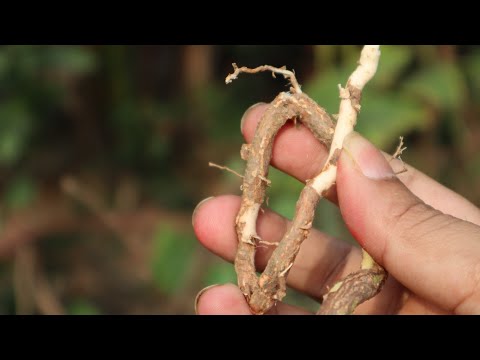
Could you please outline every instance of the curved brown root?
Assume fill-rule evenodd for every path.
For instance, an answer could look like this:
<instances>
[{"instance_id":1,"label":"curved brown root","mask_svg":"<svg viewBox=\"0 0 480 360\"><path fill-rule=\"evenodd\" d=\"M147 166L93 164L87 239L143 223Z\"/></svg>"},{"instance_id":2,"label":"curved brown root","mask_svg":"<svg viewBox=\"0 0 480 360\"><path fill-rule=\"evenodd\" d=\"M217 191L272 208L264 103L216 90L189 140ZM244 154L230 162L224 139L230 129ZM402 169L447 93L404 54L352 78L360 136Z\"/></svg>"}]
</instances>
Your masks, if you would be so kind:
<instances>
[{"instance_id":1,"label":"curved brown root","mask_svg":"<svg viewBox=\"0 0 480 360\"><path fill-rule=\"evenodd\" d=\"M236 230L239 242L235 262L238 284L254 314L263 314L286 295L286 280L302 243L309 235L318 202L335 182L336 177L337 161L346 135L353 131L360 108L361 93L365 85L375 74L380 54L378 46L365 46L362 52L358 67L351 75L345 88L339 86L341 102L336 126L326 111L301 91L294 73L283 68L277 68L267 65L251 69L234 65L234 73L227 76L226 83L230 82L243 72L250 73L265 71L282 74L289 79L292 85L291 93L282 93L277 96L267 109L257 127L252 143L242 145L241 156L247 163L243 178L241 206L236 219ZM312 131L315 137L329 149L329 155L321 172L313 179L308 181L297 202L294 219L274 251L263 273L257 278L255 266L255 255L256 247L265 243L256 233L256 221L261 207L265 199L265 192L270 183L267 177L271 158L274 139L279 130L289 120L299 121ZM371 298L379 292L386 278L386 272L372 260L364 251L365 268L350 275L332 288L320 310L321 314L352 313L358 304Z\"/></svg>"},{"instance_id":2,"label":"curved brown root","mask_svg":"<svg viewBox=\"0 0 480 360\"><path fill-rule=\"evenodd\" d=\"M257 127L252 143L243 145L241 152L242 158L247 161L242 188L243 192L241 206L236 221L236 228L239 244L235 261L235 266L238 276L238 284L255 313L263 313L284 296L285 290L286 267L290 266L299 248L301 243L308 234L309 230L301 223L304 229L300 229L297 223L290 231L289 242L281 241L272 256L266 270L259 280L256 274L254 259L255 255L255 250L261 240L256 231L256 220L261 206L265 199L265 192L268 185L267 178L274 140L275 136L283 125L290 119L296 119L301 122L312 131L316 138L328 147L333 135L333 123L327 113L305 94L295 94L281 93L272 103L265 112ZM310 196L317 197L316 191L309 191ZM313 218L314 206L307 217ZM309 202L299 202L300 206ZM297 214L305 213L297 210ZM296 222L302 222L303 217ZM292 249L291 241L295 244Z\"/></svg>"}]
</instances>

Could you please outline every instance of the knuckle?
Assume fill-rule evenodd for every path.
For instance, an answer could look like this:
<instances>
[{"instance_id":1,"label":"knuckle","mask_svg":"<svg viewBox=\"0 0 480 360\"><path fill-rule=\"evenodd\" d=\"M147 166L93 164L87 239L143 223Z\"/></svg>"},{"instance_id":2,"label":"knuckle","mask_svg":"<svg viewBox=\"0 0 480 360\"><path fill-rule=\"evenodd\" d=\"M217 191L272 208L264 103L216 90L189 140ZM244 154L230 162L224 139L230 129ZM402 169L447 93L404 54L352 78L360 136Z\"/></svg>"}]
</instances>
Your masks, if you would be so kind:
<instances>
[{"instance_id":1,"label":"knuckle","mask_svg":"<svg viewBox=\"0 0 480 360\"><path fill-rule=\"evenodd\" d=\"M420 221L424 221L425 215L431 208L423 202L410 200L408 203L400 204L399 206L398 201L395 207L391 212L391 228L398 231L403 232L404 230L416 225Z\"/></svg>"},{"instance_id":2,"label":"knuckle","mask_svg":"<svg viewBox=\"0 0 480 360\"><path fill-rule=\"evenodd\" d=\"M390 228L390 236L397 240L401 240L405 245L413 245L412 243L417 242L421 238L425 239L430 234L438 230L444 216L442 212L434 209L420 200L416 200L405 204L392 211L392 213Z\"/></svg>"}]
</instances>

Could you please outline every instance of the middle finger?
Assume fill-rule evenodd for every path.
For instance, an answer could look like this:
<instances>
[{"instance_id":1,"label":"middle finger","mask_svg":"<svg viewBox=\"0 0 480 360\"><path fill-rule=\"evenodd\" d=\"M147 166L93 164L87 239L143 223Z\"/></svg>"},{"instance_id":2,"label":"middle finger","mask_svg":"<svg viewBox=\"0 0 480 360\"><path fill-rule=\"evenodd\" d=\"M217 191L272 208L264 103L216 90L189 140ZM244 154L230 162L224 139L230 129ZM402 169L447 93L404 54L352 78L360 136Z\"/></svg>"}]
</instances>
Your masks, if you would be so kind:
<instances>
[{"instance_id":1,"label":"middle finger","mask_svg":"<svg viewBox=\"0 0 480 360\"><path fill-rule=\"evenodd\" d=\"M288 285L318 300L324 294L327 285L332 285L335 281L353 271L358 270L362 258L359 249L341 241L335 239L313 228L308 238L304 241L288 277ZM202 205L195 213L194 222L194 230L200 242L210 250L228 261L233 262L236 253L238 241L235 231L235 217L238 212L240 204L240 196L226 195L213 198ZM264 240L271 243L280 242L290 222L278 214L270 210L260 212L257 224L258 235ZM256 258L256 268L262 272L276 246L262 246L257 247Z\"/></svg>"}]
</instances>

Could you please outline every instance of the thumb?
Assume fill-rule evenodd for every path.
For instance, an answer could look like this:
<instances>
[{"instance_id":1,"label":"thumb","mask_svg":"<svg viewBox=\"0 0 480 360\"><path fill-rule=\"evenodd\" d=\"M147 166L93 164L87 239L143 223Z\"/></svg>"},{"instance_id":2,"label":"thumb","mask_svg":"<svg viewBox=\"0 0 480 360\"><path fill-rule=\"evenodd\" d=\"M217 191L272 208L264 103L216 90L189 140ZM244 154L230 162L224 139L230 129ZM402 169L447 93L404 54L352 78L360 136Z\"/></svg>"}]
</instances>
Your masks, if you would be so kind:
<instances>
[{"instance_id":1,"label":"thumb","mask_svg":"<svg viewBox=\"0 0 480 360\"><path fill-rule=\"evenodd\" d=\"M445 214L429 206L416 196L397 178L389 164L380 151L358 134L354 132L345 139L343 150L338 163L337 188L340 209L347 226L360 245L395 278L414 293L447 310L459 313L480 313L480 227Z\"/></svg>"}]
</instances>

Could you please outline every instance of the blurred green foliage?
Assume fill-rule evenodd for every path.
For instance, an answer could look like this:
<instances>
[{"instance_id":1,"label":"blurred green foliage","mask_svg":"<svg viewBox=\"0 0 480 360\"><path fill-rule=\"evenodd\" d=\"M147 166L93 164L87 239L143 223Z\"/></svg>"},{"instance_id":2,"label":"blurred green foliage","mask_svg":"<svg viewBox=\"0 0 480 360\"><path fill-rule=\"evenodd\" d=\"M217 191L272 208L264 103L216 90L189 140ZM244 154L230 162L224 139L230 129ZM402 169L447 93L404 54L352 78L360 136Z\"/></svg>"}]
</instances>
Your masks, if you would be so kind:
<instances>
[{"instance_id":1,"label":"blurred green foliage","mask_svg":"<svg viewBox=\"0 0 480 360\"><path fill-rule=\"evenodd\" d=\"M35 186L33 181L31 177L19 176L14 178L8 185L5 191L5 195L3 198L3 203L2 205L9 209L17 209L21 208L26 207L31 203L35 196Z\"/></svg>"},{"instance_id":2,"label":"blurred green foliage","mask_svg":"<svg viewBox=\"0 0 480 360\"><path fill-rule=\"evenodd\" d=\"M153 274L153 278L155 282L161 289L167 293L172 293L182 286L195 253L197 244L195 240L191 235L187 236L168 226L163 226L155 232L152 253L151 265Z\"/></svg>"},{"instance_id":3,"label":"blurred green foliage","mask_svg":"<svg viewBox=\"0 0 480 360\"><path fill-rule=\"evenodd\" d=\"M67 308L67 314L70 315L97 315L101 314L100 312L95 305L93 305L84 299L78 299L80 300L73 301Z\"/></svg>"},{"instance_id":4,"label":"blurred green foliage","mask_svg":"<svg viewBox=\"0 0 480 360\"><path fill-rule=\"evenodd\" d=\"M53 293L70 314L127 313L191 313L194 294L202 287L212 283L236 282L232 266L205 251L195 239L190 223L190 215L196 203L205 197L227 193L240 194L240 180L232 174L208 168L208 161L224 164L241 172L244 165L238 154L243 140L239 131L239 121L246 108L259 101L270 102L278 92L288 89L282 79L273 80L268 74L242 77L227 88L223 81L234 61L240 65L254 66L267 63L295 69L305 92L333 115L338 111L338 84L344 84L357 62L360 47L355 46L0 46L0 229L11 239L19 225L13 221L20 212L36 209L29 222L46 217L58 201L72 202L71 195L61 187L64 177L72 174L90 185L97 205L92 205L84 191L69 208L74 216L89 214L103 226L84 220L74 226L70 217L65 219L56 213L44 233L19 229L18 241L25 237L34 244L38 265L52 284ZM479 204L480 162L478 158L480 139L480 49L473 46L383 46L379 72L365 90L357 130L385 151L393 151L400 136L404 136L408 147L403 159ZM292 216L302 184L272 168L270 174L269 207L288 218ZM5 255L0 270L0 313L18 312L18 288L24 283L16 278L18 255ZM335 206L322 201L317 212L316 225L327 233L352 241ZM145 207L159 210L150 233L141 232L144 216L120 222L121 231L115 230L108 217L99 213L140 214ZM81 239L62 246L36 246L31 237L47 242L59 232L66 238ZM292 292L287 301L312 308L312 301ZM48 266L53 255L67 259L66 265L59 268ZM109 241L116 241L119 246L109 246ZM79 211L78 203L88 210Z\"/></svg>"}]
</instances>

